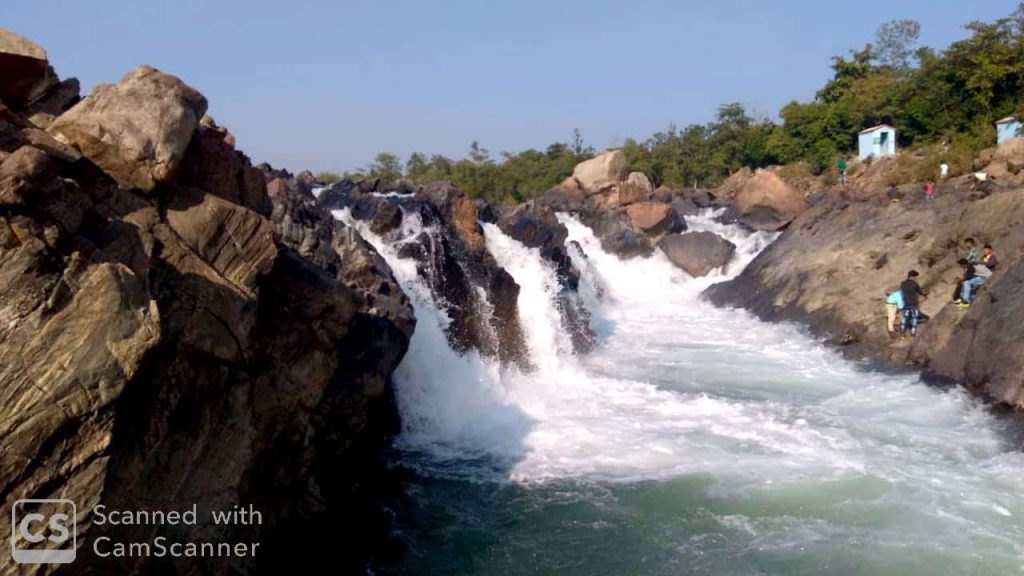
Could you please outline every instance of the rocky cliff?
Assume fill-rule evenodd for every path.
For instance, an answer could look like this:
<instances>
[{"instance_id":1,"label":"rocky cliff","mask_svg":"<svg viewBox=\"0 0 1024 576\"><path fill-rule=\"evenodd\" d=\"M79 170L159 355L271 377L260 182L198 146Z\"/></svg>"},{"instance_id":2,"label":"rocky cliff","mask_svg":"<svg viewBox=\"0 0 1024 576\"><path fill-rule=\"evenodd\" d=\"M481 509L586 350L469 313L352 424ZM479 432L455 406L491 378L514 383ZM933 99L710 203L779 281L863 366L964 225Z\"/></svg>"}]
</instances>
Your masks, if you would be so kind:
<instances>
[{"instance_id":1,"label":"rocky cliff","mask_svg":"<svg viewBox=\"0 0 1024 576\"><path fill-rule=\"evenodd\" d=\"M206 98L182 81L145 65L79 100L76 81L57 79L41 47L0 29L0 439L0 532L10 533L11 503L20 498L70 498L85 512L100 503L115 509L180 510L196 504L201 512L251 505L263 515L259 525L149 528L92 525L88 515L79 513L79 542L105 536L132 542L158 534L174 539L261 543L257 557L222 559L97 558L84 546L66 573L276 573L295 566L295 558L326 561L338 573L364 572L387 552L389 474L382 459L388 438L399 426L388 379L406 350L415 322L411 306L378 254L313 203L308 191L273 183L234 147L234 137L206 116ZM0 574L24 574L3 554Z\"/></svg>"},{"instance_id":2,"label":"rocky cliff","mask_svg":"<svg viewBox=\"0 0 1024 576\"><path fill-rule=\"evenodd\" d=\"M1024 190L965 177L940 185L934 201L925 201L922 186L901 187L902 200L891 203L885 189L829 190L812 196L815 205L797 216L776 242L759 255L736 280L711 287L706 295L716 304L742 307L767 320L800 321L854 358L865 358L895 366L922 369L933 376L963 384L982 395L1015 407L1024 407L1024 266L1021 249L1024 244ZM920 307L930 318L913 341L892 341L885 327L884 299L913 269L919 270L921 286L930 294ZM993 246L1003 261L969 310L952 304L952 293L960 271L956 261L964 256L963 240L970 237Z\"/></svg>"}]
</instances>

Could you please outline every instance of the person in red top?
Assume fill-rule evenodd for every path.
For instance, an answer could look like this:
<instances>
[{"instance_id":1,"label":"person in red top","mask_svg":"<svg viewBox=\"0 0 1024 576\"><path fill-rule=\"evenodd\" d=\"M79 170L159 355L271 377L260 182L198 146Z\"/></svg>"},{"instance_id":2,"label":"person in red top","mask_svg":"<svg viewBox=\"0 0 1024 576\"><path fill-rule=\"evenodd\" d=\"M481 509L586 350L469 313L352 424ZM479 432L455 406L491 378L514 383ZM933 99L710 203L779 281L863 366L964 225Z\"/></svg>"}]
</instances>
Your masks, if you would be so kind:
<instances>
[{"instance_id":1,"label":"person in red top","mask_svg":"<svg viewBox=\"0 0 1024 576\"><path fill-rule=\"evenodd\" d=\"M935 184L933 180L929 180L925 187L925 192L926 200L933 200L935 192Z\"/></svg>"}]
</instances>

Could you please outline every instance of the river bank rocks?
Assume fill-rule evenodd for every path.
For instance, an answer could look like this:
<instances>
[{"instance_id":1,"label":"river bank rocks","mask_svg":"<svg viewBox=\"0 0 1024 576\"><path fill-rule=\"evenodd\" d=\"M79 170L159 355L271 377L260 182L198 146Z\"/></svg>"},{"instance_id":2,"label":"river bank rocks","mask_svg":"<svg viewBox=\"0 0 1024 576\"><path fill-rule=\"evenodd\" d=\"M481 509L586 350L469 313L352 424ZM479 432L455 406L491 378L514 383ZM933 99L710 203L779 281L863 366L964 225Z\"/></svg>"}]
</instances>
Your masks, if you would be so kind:
<instances>
[{"instance_id":1,"label":"river bank rocks","mask_svg":"<svg viewBox=\"0 0 1024 576\"><path fill-rule=\"evenodd\" d=\"M555 211L571 213L592 230L600 241L603 249L624 259L650 256L657 249L665 252L671 262L692 275L701 276L729 261L735 248L730 243L710 232L684 238L679 235L687 230L685 215L695 215L708 208L722 209L724 218L735 220L734 201L728 194L715 195L712 190L694 189L673 190L664 187L654 188L645 175L630 171L621 150L611 150L578 165L573 177L545 193L537 202ZM760 201L761 205L772 206L772 201ZM770 199L777 195L765 194Z\"/></svg>"},{"instance_id":2,"label":"river bank rocks","mask_svg":"<svg viewBox=\"0 0 1024 576\"><path fill-rule=\"evenodd\" d=\"M1013 406L1024 406L1024 340L1020 331L1024 321L1020 283L1024 237L1024 191L1018 188L980 188L963 179L941 186L934 201L925 201L915 188L898 203L891 203L883 190L852 195L840 190L825 191L814 205L798 216L774 243L759 255L736 279L710 287L706 294L715 304L742 307L767 320L794 320L806 323L812 331L840 347L848 356L925 369L928 374L962 383L984 395ZM921 326L916 341L891 341L884 325L884 300L913 268L920 272L920 285L930 294L920 307L932 319ZM980 292L976 303L966 310L951 304L953 288L960 273L956 261L965 255L962 241L968 237L994 245L1002 263Z\"/></svg>"},{"instance_id":3,"label":"river bank rocks","mask_svg":"<svg viewBox=\"0 0 1024 576\"><path fill-rule=\"evenodd\" d=\"M13 57L7 33L0 35L0 92L4 93L0 121L0 434L5 440L0 456L0 530L10 531L10 504L20 498L72 498L79 507L78 543L104 536L138 541L131 527L97 526L83 513L98 503L121 509L183 509L195 504L203 512L252 505L263 514L261 526L166 527L157 532L172 539L260 542L259 556L233 559L120 558L114 566L82 546L74 569L79 572L272 573L291 568L298 550L307 561L329 561L339 572L362 572L387 555L393 475L383 463L389 437L399 429L389 377L404 354L415 324L411 308L384 261L370 247L331 220L302 190L279 185L270 197L265 175L236 150L230 133L204 117L206 98L179 79L145 66L79 100L73 84L49 78L44 54L27 49ZM0 574L34 574L40 571L0 561ZM60 102L43 115L34 107L50 95Z\"/></svg>"}]
</instances>

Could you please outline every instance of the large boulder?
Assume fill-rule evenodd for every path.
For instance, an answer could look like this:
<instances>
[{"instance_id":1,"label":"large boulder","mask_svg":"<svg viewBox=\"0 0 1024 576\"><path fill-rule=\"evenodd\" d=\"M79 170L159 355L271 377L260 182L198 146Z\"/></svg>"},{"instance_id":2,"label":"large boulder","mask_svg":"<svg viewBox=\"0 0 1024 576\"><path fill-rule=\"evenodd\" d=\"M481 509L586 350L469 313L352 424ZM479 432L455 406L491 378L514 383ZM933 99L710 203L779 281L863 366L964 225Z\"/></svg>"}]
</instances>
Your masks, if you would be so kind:
<instances>
[{"instance_id":1,"label":"large boulder","mask_svg":"<svg viewBox=\"0 0 1024 576\"><path fill-rule=\"evenodd\" d=\"M41 47L22 37L8 30L0 28L0 92L0 99L15 108L22 108L42 97L58 80L48 64L46 51Z\"/></svg>"},{"instance_id":2,"label":"large boulder","mask_svg":"<svg viewBox=\"0 0 1024 576\"><path fill-rule=\"evenodd\" d=\"M640 256L649 256L653 251L651 240L635 231L628 217L624 213L616 212L598 211L585 218L583 223L592 229L595 235L600 241L602 249L623 259L629 259Z\"/></svg>"},{"instance_id":3,"label":"large boulder","mask_svg":"<svg viewBox=\"0 0 1024 576\"><path fill-rule=\"evenodd\" d=\"M631 172L625 181L616 185L618 193L618 204L623 206L639 202L643 202L651 199L654 193L654 189L648 178L643 174L639 172Z\"/></svg>"},{"instance_id":4,"label":"large boulder","mask_svg":"<svg viewBox=\"0 0 1024 576\"><path fill-rule=\"evenodd\" d=\"M1003 182L1014 184L1021 182L1017 176L1024 168L1024 138L1016 137L1005 140L993 151L991 161L981 170L991 177Z\"/></svg>"},{"instance_id":5,"label":"large boulder","mask_svg":"<svg viewBox=\"0 0 1024 576\"><path fill-rule=\"evenodd\" d=\"M714 196L719 197L728 197L737 195L754 175L753 171L748 167L743 167L726 178L713 192Z\"/></svg>"},{"instance_id":6,"label":"large boulder","mask_svg":"<svg viewBox=\"0 0 1024 576\"><path fill-rule=\"evenodd\" d=\"M75 147L124 188L134 188L147 192L153 190L158 183L171 181L177 174L179 166L207 108L206 98L176 77L165 74L149 66L142 66L121 79L117 85L98 85L88 97L56 119L47 130L57 138Z\"/></svg>"},{"instance_id":7,"label":"large boulder","mask_svg":"<svg viewBox=\"0 0 1024 576\"><path fill-rule=\"evenodd\" d=\"M681 216L690 216L697 215L701 209L691 198L681 197L676 197L671 200L671 207Z\"/></svg>"},{"instance_id":8,"label":"large boulder","mask_svg":"<svg viewBox=\"0 0 1024 576\"><path fill-rule=\"evenodd\" d=\"M683 234L672 234L664 236L657 244L672 263L685 271L692 276L697 277L705 276L713 270L727 264L734 254L736 246L732 243L710 232L703 231Z\"/></svg>"},{"instance_id":9,"label":"large boulder","mask_svg":"<svg viewBox=\"0 0 1024 576\"><path fill-rule=\"evenodd\" d=\"M635 228L650 236L658 236L663 234L679 232L686 229L685 224L671 205L653 202L641 202L627 207L626 212L631 222Z\"/></svg>"},{"instance_id":10,"label":"large boulder","mask_svg":"<svg viewBox=\"0 0 1024 576\"><path fill-rule=\"evenodd\" d=\"M758 169L751 178L747 180L736 196L735 207L741 221L754 229L773 231L783 227L809 208L810 204L802 194L785 183L779 176L768 170Z\"/></svg>"},{"instance_id":11,"label":"large boulder","mask_svg":"<svg viewBox=\"0 0 1024 576\"><path fill-rule=\"evenodd\" d=\"M590 193L596 193L624 180L629 175L628 164L625 155L621 150L610 150L589 160L577 164L573 172L573 177L582 187L586 191Z\"/></svg>"},{"instance_id":12,"label":"large boulder","mask_svg":"<svg viewBox=\"0 0 1024 576\"><path fill-rule=\"evenodd\" d=\"M563 249L568 235L567 229L559 222L552 209L545 205L533 202L527 202L502 215L498 222L498 226L508 235L530 248L539 248L543 252Z\"/></svg>"},{"instance_id":13,"label":"large boulder","mask_svg":"<svg viewBox=\"0 0 1024 576\"><path fill-rule=\"evenodd\" d=\"M555 211L577 213L587 210L590 206L589 198L586 192L575 178L570 176L560 184L546 191L544 195L537 201L550 207Z\"/></svg>"}]
</instances>

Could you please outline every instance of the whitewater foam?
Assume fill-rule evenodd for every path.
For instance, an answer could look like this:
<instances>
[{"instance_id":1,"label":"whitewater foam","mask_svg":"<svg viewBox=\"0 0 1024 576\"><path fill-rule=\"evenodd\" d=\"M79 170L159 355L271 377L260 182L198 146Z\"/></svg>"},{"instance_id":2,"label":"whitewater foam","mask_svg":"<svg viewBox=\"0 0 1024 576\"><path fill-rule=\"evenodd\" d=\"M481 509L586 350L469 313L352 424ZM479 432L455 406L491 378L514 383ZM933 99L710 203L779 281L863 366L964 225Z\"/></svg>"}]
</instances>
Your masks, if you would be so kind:
<instances>
[{"instance_id":1,"label":"whitewater foam","mask_svg":"<svg viewBox=\"0 0 1024 576\"><path fill-rule=\"evenodd\" d=\"M573 355L557 309L555 271L538 253L485 224L486 247L521 287L518 303L534 371L524 373L473 353L458 355L446 344L444 303L435 303L412 261L399 258L394 246L417 237L424 227L408 214L401 233L384 241L342 212L336 215L354 227L384 255L415 304L418 323L409 352L394 376L404 430L399 441L407 462L425 475L474 484L511 481L525 493L505 505L526 507L516 514L558 514L562 506L586 502L610 513L612 520L580 525L569 532L590 543L590 530L620 534L635 522L651 547L670 546L683 560L707 559L719 566L757 566L771 558L832 568L845 573L902 566L909 572L963 571L979 563L1002 571L1023 559L1024 455L1007 449L1001 423L959 389L944 391L926 386L913 376L876 373L846 361L794 325L762 323L743 311L714 308L699 297L705 287L737 275L775 236L721 225L709 211L687 220L692 230L712 230L738 245L733 262L703 278L690 278L660 253L624 262L602 250L592 232L572 217L559 215L580 250L568 249L581 274L580 295L593 313L599 347L583 359ZM650 496L678 514L661 522L655 511L640 512L627 505L634 487L652 484ZM551 534L515 532L533 554L557 567L566 554L550 549ZM663 558L651 573L675 573L672 557ZM606 563L628 557L618 553L603 556ZM488 524L487 531L506 530L501 524ZM707 517L718 531L699 523ZM471 506L487 506L484 497Z\"/></svg>"}]
</instances>

